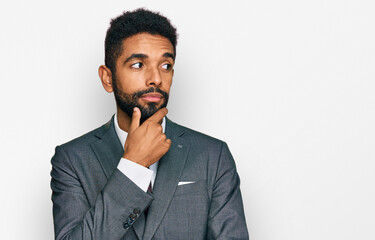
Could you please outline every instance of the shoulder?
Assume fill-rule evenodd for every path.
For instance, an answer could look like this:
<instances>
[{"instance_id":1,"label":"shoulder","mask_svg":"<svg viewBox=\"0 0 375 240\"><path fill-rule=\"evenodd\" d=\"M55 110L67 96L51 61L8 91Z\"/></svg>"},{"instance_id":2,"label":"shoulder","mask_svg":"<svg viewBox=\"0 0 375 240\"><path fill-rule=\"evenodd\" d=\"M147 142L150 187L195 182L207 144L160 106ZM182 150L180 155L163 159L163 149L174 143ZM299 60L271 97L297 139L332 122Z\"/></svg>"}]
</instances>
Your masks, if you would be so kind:
<instances>
[{"instance_id":1,"label":"shoulder","mask_svg":"<svg viewBox=\"0 0 375 240\"><path fill-rule=\"evenodd\" d=\"M55 168L58 167L62 169L71 169L71 171L75 171L76 167L73 166L83 164L86 160L95 157L92 146L107 134L111 132L110 129L114 128L112 122L113 117L109 122L85 134L63 144L56 146L54 155L51 160L51 163ZM113 129L114 133L116 131Z\"/></svg>"},{"instance_id":2,"label":"shoulder","mask_svg":"<svg viewBox=\"0 0 375 240\"><path fill-rule=\"evenodd\" d=\"M99 127L83 135L69 141L58 146L56 147L58 148L74 150L75 149L80 149L82 150L88 147L93 143L97 141L113 127L112 118L111 119L111 120Z\"/></svg>"},{"instance_id":3,"label":"shoulder","mask_svg":"<svg viewBox=\"0 0 375 240\"><path fill-rule=\"evenodd\" d=\"M193 146L197 149L201 149L206 151L208 150L212 150L217 151L223 148L227 148L227 146L225 142L221 140L203 133L184 126L178 124L174 122L169 119L167 119L167 132L171 133L172 137L180 137Z\"/></svg>"}]
</instances>

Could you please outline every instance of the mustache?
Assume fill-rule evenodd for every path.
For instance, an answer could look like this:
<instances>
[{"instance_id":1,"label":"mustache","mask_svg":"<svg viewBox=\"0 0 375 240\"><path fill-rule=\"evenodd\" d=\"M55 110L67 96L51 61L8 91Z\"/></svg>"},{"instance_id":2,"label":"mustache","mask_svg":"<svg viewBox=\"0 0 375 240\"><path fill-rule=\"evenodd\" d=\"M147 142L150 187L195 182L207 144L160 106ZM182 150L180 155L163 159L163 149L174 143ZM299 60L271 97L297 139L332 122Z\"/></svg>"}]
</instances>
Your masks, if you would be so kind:
<instances>
[{"instance_id":1,"label":"mustache","mask_svg":"<svg viewBox=\"0 0 375 240\"><path fill-rule=\"evenodd\" d=\"M142 95L155 92L159 93L163 95L164 99L168 99L168 92L167 94L164 90L163 92L160 88L151 87L151 88L144 90L143 90L133 93L133 99L137 99L141 97Z\"/></svg>"}]
</instances>

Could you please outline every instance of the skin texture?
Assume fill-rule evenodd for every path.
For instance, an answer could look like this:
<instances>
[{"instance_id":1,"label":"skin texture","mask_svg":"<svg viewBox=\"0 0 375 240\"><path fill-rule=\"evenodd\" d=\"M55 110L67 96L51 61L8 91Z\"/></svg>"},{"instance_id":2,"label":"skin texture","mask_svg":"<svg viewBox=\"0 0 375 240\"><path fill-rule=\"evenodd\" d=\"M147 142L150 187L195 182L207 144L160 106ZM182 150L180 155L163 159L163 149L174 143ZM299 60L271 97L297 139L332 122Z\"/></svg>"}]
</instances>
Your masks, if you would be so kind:
<instances>
[{"instance_id":1,"label":"skin texture","mask_svg":"<svg viewBox=\"0 0 375 240\"><path fill-rule=\"evenodd\" d=\"M114 91L112 74L116 74L116 80L117 88L127 94L132 94L139 91L146 90L152 87L160 89L169 94L173 76L174 55L172 43L166 38L159 35L153 35L146 33L140 33L128 38L123 41L123 52L116 62L116 73L112 73L109 68L103 65L99 67L99 75L104 89L108 92ZM143 166L148 167L160 159L169 149L172 141L166 137L162 131L161 122L163 118L168 112L166 108L162 108L140 125L141 111L136 107L131 118L117 106L117 112L119 127L129 133L124 148L124 153L123 157L139 164ZM143 96L138 100L138 104L146 109L151 102L158 108L166 101L161 94L154 92Z\"/></svg>"}]
</instances>

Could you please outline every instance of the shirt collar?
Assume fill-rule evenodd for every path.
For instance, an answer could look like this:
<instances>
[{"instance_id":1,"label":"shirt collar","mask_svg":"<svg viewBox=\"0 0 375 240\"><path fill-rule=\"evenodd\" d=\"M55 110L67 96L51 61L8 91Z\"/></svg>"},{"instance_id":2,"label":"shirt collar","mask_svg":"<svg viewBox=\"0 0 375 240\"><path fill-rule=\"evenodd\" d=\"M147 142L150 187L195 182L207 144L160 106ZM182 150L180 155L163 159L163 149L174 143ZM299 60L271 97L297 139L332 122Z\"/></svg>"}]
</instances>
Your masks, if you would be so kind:
<instances>
[{"instance_id":1,"label":"shirt collar","mask_svg":"<svg viewBox=\"0 0 375 240\"><path fill-rule=\"evenodd\" d=\"M118 137L120 141L123 148L124 148L125 143L128 133L120 128L118 123L117 114L117 112L114 117L115 130ZM161 125L163 129L163 133L165 133L165 121L166 123L165 117L164 117Z\"/></svg>"}]
</instances>

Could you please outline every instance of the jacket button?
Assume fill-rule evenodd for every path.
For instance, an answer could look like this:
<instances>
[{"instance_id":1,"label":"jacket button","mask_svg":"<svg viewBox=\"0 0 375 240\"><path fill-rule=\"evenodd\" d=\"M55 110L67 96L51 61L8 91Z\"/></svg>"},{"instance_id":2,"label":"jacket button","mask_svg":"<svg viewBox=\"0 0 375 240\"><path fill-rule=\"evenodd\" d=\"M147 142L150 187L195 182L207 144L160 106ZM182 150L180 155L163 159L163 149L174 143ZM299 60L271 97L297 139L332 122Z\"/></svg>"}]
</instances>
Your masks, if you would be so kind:
<instances>
[{"instance_id":1,"label":"jacket button","mask_svg":"<svg viewBox=\"0 0 375 240\"><path fill-rule=\"evenodd\" d=\"M123 225L123 228L127 230L128 229L130 228L130 224L127 222L126 221Z\"/></svg>"},{"instance_id":2,"label":"jacket button","mask_svg":"<svg viewBox=\"0 0 375 240\"><path fill-rule=\"evenodd\" d=\"M137 215L133 213L129 215L129 218L134 221L135 219L136 221Z\"/></svg>"},{"instance_id":3,"label":"jacket button","mask_svg":"<svg viewBox=\"0 0 375 240\"><path fill-rule=\"evenodd\" d=\"M134 214L139 215L141 212L142 211L138 208L135 208L133 211Z\"/></svg>"}]
</instances>

